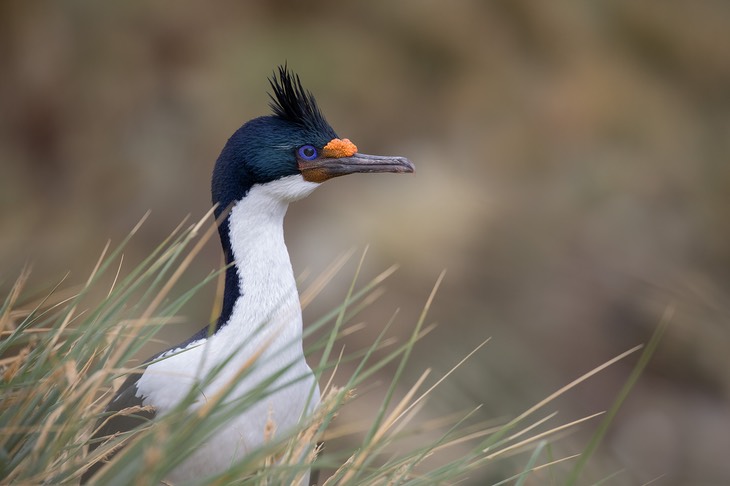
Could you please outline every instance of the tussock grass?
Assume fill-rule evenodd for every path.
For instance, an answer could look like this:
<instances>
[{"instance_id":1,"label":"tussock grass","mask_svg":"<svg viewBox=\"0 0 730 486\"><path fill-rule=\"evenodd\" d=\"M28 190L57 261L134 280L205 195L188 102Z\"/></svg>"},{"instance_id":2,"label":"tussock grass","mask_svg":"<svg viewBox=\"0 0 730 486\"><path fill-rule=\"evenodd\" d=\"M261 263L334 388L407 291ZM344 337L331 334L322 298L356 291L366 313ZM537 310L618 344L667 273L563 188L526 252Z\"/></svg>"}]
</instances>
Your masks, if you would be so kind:
<instances>
[{"instance_id":1,"label":"tussock grass","mask_svg":"<svg viewBox=\"0 0 730 486\"><path fill-rule=\"evenodd\" d=\"M32 304L24 303L23 293L30 271L24 269L0 307L0 483L5 484L75 484L90 465L116 451L115 457L96 474L94 483L114 486L157 484L229 419L266 397L287 365L246 396L235 401L228 398L236 383L257 368L255 356L229 380L229 385L191 414L187 409L198 397L194 389L173 411L132 431L107 438L90 454L86 448L112 394L114 381L139 370L126 364L164 325L174 322L180 309L201 287L217 280L222 272L211 273L196 286L175 297L171 291L196 254L216 230L203 224L207 218L189 226L184 222L145 259L129 271L122 271L123 249L140 225L113 251L108 244L83 287L67 290L61 280L45 297ZM335 353L338 338L358 330L352 319L379 296L381 282L396 269L390 268L368 283L357 283L365 253L343 303L306 328L305 334L321 335L311 349L322 354L314 369L323 388L321 406L289 436L274 435L276 424L272 418L265 429L271 440L223 473L198 483L210 485L246 484L257 485L295 484L311 467L328 472L319 478L323 485L389 485L454 484L506 458L524 454L524 469L496 484L525 484L528 478L539 477L541 484L575 483L616 412L655 348L663 325L647 347L631 377L583 453L555 458L549 444L579 425L595 420L600 413L565 423L556 422L556 413L545 411L556 398L617 361L641 349L640 345L593 369L502 425L473 423L477 409L428 421L419 416L430 393L488 342L481 343L443 376L432 379L427 368L413 384L403 383L403 373L414 345L432 329L426 317L444 275L440 275L407 341L400 343L389 337L390 320L369 348L355 353ZM378 408L367 419L360 446L343 454L316 454L326 430L330 437L353 433L345 427L327 429L341 408L356 397L358 386L389 364L396 367ZM302 305L310 303L352 254L337 259L302 294ZM425 429L430 437L407 449L395 446ZM457 459L439 460L440 453L455 447L468 451ZM112 283L99 300L87 305L90 295L111 278ZM343 377L338 367L342 362L355 363L353 375ZM554 469L570 460L575 463L567 475ZM138 415L144 408L130 408L117 413ZM203 384L218 377L219 367L203 379ZM397 390L407 391L396 401Z\"/></svg>"}]
</instances>

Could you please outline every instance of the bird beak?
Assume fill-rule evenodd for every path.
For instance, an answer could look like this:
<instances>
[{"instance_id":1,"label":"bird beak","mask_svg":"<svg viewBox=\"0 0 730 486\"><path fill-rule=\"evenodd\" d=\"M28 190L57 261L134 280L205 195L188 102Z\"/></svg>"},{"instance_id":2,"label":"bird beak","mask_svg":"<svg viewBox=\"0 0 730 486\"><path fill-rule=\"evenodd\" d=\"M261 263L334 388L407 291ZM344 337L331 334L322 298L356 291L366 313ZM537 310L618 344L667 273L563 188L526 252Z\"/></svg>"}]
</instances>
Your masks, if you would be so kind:
<instances>
[{"instance_id":1,"label":"bird beak","mask_svg":"<svg viewBox=\"0 0 730 486\"><path fill-rule=\"evenodd\" d=\"M322 182L332 178L354 173L412 173L416 170L414 164L404 157L392 156L381 156L356 153L350 156L331 158L321 158L310 161L298 160L299 168L305 180L312 182Z\"/></svg>"}]
</instances>

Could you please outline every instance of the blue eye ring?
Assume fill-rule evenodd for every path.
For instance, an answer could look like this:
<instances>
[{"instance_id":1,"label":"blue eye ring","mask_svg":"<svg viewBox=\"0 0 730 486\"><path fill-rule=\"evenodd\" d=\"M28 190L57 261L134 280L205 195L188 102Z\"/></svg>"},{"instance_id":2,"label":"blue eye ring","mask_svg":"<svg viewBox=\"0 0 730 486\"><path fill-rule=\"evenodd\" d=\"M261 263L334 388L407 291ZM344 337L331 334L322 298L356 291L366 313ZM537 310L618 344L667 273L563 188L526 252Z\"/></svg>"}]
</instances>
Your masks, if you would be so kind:
<instances>
[{"instance_id":1,"label":"blue eye ring","mask_svg":"<svg viewBox=\"0 0 730 486\"><path fill-rule=\"evenodd\" d=\"M318 155L317 149L312 145L307 144L300 147L297 152L298 155L301 159L310 161L316 159Z\"/></svg>"}]
</instances>

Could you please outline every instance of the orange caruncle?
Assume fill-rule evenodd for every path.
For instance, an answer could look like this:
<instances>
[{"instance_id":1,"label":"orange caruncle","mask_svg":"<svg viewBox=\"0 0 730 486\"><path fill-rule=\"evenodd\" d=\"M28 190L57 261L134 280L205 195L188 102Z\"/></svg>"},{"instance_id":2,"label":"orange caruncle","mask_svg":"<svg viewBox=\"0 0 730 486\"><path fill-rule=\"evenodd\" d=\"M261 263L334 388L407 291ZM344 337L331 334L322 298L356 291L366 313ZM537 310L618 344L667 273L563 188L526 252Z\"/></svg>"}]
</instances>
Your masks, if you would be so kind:
<instances>
[{"instance_id":1,"label":"orange caruncle","mask_svg":"<svg viewBox=\"0 0 730 486\"><path fill-rule=\"evenodd\" d=\"M348 138L342 139L334 138L323 147L322 153L325 157L334 158L349 157L357 153L357 147Z\"/></svg>"}]
</instances>

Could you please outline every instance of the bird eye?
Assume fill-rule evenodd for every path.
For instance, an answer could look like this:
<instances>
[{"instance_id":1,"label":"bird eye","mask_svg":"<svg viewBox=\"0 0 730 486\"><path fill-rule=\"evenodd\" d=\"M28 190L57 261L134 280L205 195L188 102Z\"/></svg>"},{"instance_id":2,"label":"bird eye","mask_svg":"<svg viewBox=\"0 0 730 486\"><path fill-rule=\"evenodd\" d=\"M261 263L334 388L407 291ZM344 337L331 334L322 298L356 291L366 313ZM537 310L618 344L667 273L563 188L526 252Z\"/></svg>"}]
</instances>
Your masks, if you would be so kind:
<instances>
[{"instance_id":1,"label":"bird eye","mask_svg":"<svg viewBox=\"0 0 730 486\"><path fill-rule=\"evenodd\" d=\"M316 148L311 145L304 145L298 149L298 153L299 157L305 160L312 160L316 158L318 154Z\"/></svg>"}]
</instances>

